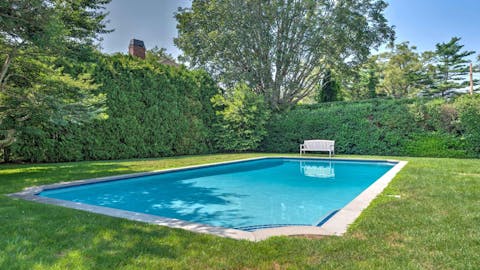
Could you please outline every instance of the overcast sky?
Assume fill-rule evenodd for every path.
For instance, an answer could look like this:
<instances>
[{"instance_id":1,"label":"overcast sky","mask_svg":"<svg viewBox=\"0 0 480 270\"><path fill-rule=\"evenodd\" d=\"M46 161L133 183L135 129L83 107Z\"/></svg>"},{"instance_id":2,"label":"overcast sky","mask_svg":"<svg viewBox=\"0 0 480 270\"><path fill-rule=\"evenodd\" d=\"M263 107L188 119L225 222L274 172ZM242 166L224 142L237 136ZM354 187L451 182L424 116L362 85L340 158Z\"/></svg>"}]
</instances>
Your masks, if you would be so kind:
<instances>
[{"instance_id":1,"label":"overcast sky","mask_svg":"<svg viewBox=\"0 0 480 270\"><path fill-rule=\"evenodd\" d=\"M480 0L386 0L390 5L385 12L390 24L395 25L398 42L410 41L412 45L416 45L420 51L429 50L434 50L436 43L449 41L452 36L460 36L466 49L480 52L480 30L478 18L480 14ZM177 57L182 52L173 45L173 38L177 35L176 22L174 15L178 7L191 7L191 0L113 0L106 8L111 14L107 17L110 21L109 26L114 32L104 36L101 49L106 53L121 52L127 53L129 39L134 38L144 40L147 49L156 46L166 48L168 52Z\"/></svg>"}]
</instances>

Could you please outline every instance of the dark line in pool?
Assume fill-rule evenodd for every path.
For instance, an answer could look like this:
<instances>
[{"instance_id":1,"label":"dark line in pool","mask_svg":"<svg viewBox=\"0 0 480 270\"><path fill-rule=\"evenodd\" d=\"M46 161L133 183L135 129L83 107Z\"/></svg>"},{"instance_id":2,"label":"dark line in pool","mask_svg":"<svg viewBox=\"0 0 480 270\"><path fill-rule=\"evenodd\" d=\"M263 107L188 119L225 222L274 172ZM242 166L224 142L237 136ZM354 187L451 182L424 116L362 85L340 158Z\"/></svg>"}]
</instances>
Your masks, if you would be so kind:
<instances>
[{"instance_id":1,"label":"dark line in pool","mask_svg":"<svg viewBox=\"0 0 480 270\"><path fill-rule=\"evenodd\" d=\"M252 232L253 231L261 229L276 228L280 227L295 226L311 226L311 224L266 224L262 225L255 225L238 227L234 227L234 229L235 229Z\"/></svg>"},{"instance_id":2,"label":"dark line in pool","mask_svg":"<svg viewBox=\"0 0 480 270\"><path fill-rule=\"evenodd\" d=\"M316 226L319 227L323 225L324 224L338 212L341 210L339 209L333 211L328 214L318 222Z\"/></svg>"}]
</instances>

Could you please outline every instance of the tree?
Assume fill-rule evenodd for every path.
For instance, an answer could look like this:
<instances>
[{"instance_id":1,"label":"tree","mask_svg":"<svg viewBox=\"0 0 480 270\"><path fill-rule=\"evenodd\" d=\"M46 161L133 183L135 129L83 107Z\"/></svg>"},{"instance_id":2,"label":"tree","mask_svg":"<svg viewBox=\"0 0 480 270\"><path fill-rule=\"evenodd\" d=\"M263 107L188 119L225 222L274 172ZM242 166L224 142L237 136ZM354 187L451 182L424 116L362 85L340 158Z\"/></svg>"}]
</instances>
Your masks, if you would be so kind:
<instances>
[{"instance_id":1,"label":"tree","mask_svg":"<svg viewBox=\"0 0 480 270\"><path fill-rule=\"evenodd\" d=\"M106 13L98 12L111 0L33 0L29 1L17 0L4 0L0 5L0 40L2 44L2 53L5 58L0 73L0 91L4 91L8 80L13 75L7 74L14 58L21 54L23 49L30 49L30 58L38 54L54 56L64 55L69 51L77 50L86 45L92 45L100 33L108 33L104 21Z\"/></svg>"},{"instance_id":2,"label":"tree","mask_svg":"<svg viewBox=\"0 0 480 270\"><path fill-rule=\"evenodd\" d=\"M156 61L162 64L172 65L177 66L175 59L172 55L167 52L165 48L160 48L156 46L151 49L146 51L146 58L148 59L152 58Z\"/></svg>"},{"instance_id":3,"label":"tree","mask_svg":"<svg viewBox=\"0 0 480 270\"><path fill-rule=\"evenodd\" d=\"M478 86L478 82L480 81L478 78L480 74L480 53L477 57L477 64L473 66L473 71L474 81L473 79L474 87L474 93L479 93L480 91L480 86Z\"/></svg>"},{"instance_id":4,"label":"tree","mask_svg":"<svg viewBox=\"0 0 480 270\"><path fill-rule=\"evenodd\" d=\"M452 90L462 88L468 86L467 76L469 69L470 60L465 59L475 53L474 51L462 51L464 46L459 44L461 38L453 37L449 42L436 44L435 57L436 64L435 65L435 79L429 90L424 94L429 95L434 95L439 94L444 97Z\"/></svg>"},{"instance_id":5,"label":"tree","mask_svg":"<svg viewBox=\"0 0 480 270\"><path fill-rule=\"evenodd\" d=\"M179 36L175 39L175 43L184 53L183 60L195 67L202 67L218 78L227 86L243 81L247 83L256 94L263 95L270 107L276 110L290 107L317 89L328 68L334 69L339 72L361 63L367 58L371 48L379 45L393 37L393 28L388 25L383 13L387 5L384 0L268 0L249 0L245 1L229 0L194 0L191 8L179 10L177 14Z\"/></svg>"},{"instance_id":6,"label":"tree","mask_svg":"<svg viewBox=\"0 0 480 270\"><path fill-rule=\"evenodd\" d=\"M423 89L424 85L427 81L424 70L425 68L420 56L416 51L416 46L409 46L409 42L403 42L392 47L392 51L380 54L378 63L380 71L380 81L378 87L379 92L387 96L399 98L404 97L411 97L416 95L419 91Z\"/></svg>"},{"instance_id":7,"label":"tree","mask_svg":"<svg viewBox=\"0 0 480 270\"><path fill-rule=\"evenodd\" d=\"M80 122L88 118L101 116L103 110L101 106L105 96L91 92L97 88L88 75L80 71L85 68L80 67L70 74L64 70L76 65L78 60L92 54L94 42L98 39L98 34L107 32L104 21L106 13L102 12L103 6L110 0L5 0L0 3L0 59L3 63L0 69L0 132L3 137L0 141L0 149L4 149L4 159L9 159L5 148L15 142L17 130L26 127L38 126L39 121L49 121L56 124L61 124L67 122Z\"/></svg>"},{"instance_id":8,"label":"tree","mask_svg":"<svg viewBox=\"0 0 480 270\"><path fill-rule=\"evenodd\" d=\"M376 98L377 96L376 89L378 84L378 80L377 75L373 69L369 69L367 74L364 76L366 83L365 83L367 90L367 97L370 98Z\"/></svg>"},{"instance_id":9,"label":"tree","mask_svg":"<svg viewBox=\"0 0 480 270\"><path fill-rule=\"evenodd\" d=\"M321 87L315 97L315 100L320 103L321 102L329 102L336 101L339 99L340 91L340 85L334 77L331 70L327 69L323 78L322 81Z\"/></svg>"},{"instance_id":10,"label":"tree","mask_svg":"<svg viewBox=\"0 0 480 270\"><path fill-rule=\"evenodd\" d=\"M361 65L355 68L349 73L344 73L348 75L343 77L344 95L350 100L357 100L368 99L377 97L376 89L379 82L378 76L379 68L377 62L377 56L373 55L366 61Z\"/></svg>"}]
</instances>

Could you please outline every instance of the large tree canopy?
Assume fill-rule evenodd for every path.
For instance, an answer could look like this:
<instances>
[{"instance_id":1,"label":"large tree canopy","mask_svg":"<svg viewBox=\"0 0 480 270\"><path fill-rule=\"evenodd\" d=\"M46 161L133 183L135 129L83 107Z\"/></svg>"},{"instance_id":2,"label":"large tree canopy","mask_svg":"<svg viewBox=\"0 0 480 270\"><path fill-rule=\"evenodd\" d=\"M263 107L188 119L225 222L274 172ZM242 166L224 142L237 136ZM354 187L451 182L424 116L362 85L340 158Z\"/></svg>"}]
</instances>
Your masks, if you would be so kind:
<instances>
[{"instance_id":1,"label":"large tree canopy","mask_svg":"<svg viewBox=\"0 0 480 270\"><path fill-rule=\"evenodd\" d=\"M422 88L427 80L424 70L426 69L423 64L422 58L416 51L417 47L409 45L409 42L403 42L392 47L391 51L380 54L377 62L379 67L380 75L379 92L387 96L399 98L402 97L414 97Z\"/></svg>"},{"instance_id":2,"label":"large tree canopy","mask_svg":"<svg viewBox=\"0 0 480 270\"><path fill-rule=\"evenodd\" d=\"M90 79L88 74L83 74L81 65L85 65L85 52L92 54L94 42L98 39L98 34L108 32L105 27L105 18L106 14L103 10L104 6L109 0L1 0L0 6L0 149L8 146L14 142L18 130L38 126L39 122L52 121L56 122L79 121L99 115L104 97L100 95L96 95L90 91L97 87Z\"/></svg>"},{"instance_id":3,"label":"large tree canopy","mask_svg":"<svg viewBox=\"0 0 480 270\"><path fill-rule=\"evenodd\" d=\"M194 0L190 9L180 9L177 15L179 36L175 39L175 43L184 53L184 60L193 66L205 68L227 85L241 81L247 82L256 93L263 95L274 110L291 106L318 88L326 71L331 68L340 71L364 61L369 54L370 50L393 37L393 28L388 25L383 13L387 5L384 0L204 0Z\"/></svg>"}]
</instances>

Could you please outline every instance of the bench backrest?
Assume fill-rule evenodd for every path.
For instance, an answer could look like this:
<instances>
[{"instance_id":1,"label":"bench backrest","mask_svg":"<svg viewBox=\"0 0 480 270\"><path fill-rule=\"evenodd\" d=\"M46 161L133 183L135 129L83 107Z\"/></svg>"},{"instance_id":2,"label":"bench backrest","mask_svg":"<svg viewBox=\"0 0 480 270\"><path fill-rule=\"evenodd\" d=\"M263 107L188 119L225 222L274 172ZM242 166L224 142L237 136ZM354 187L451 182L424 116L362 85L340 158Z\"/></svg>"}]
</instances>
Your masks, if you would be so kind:
<instances>
[{"instance_id":1,"label":"bench backrest","mask_svg":"<svg viewBox=\"0 0 480 270\"><path fill-rule=\"evenodd\" d=\"M328 151L333 150L334 148L335 141L329 140L305 140L304 143L304 148L307 150Z\"/></svg>"}]
</instances>

